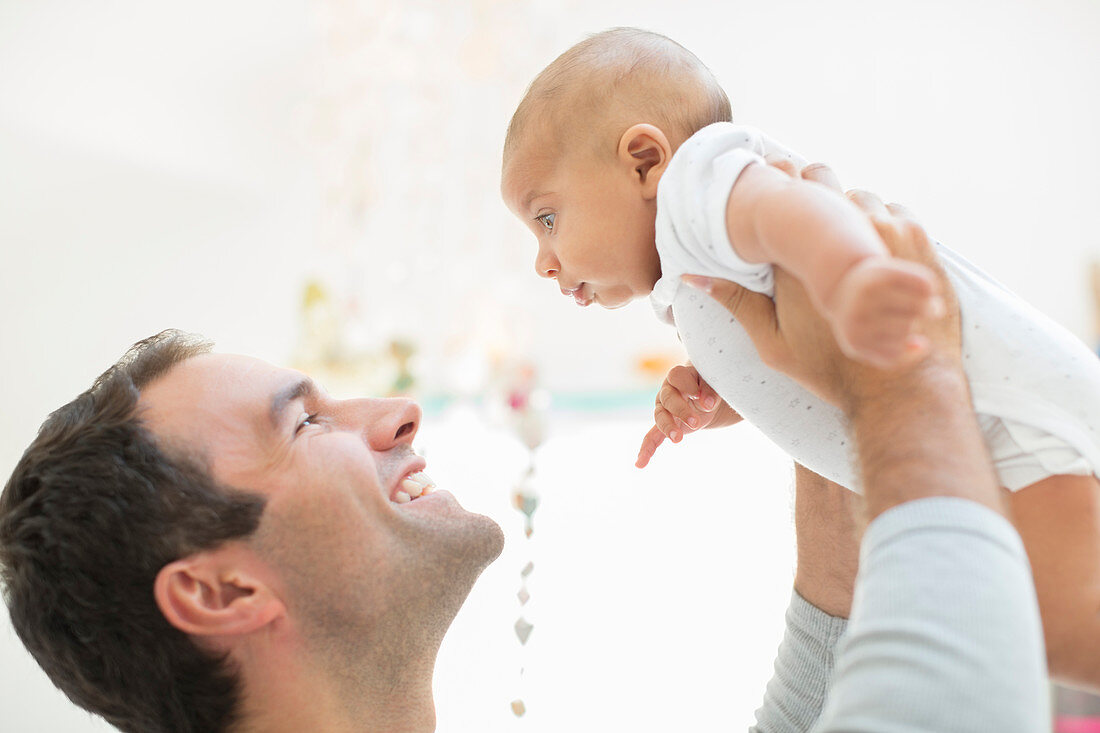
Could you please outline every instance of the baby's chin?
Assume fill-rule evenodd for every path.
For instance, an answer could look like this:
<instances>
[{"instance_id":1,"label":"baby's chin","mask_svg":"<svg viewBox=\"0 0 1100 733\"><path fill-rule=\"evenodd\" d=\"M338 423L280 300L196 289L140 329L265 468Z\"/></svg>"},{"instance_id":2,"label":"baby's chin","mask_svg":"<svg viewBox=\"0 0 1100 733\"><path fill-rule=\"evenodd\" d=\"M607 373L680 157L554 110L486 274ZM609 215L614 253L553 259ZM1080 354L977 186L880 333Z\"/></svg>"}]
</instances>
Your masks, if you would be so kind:
<instances>
[{"instance_id":1,"label":"baby's chin","mask_svg":"<svg viewBox=\"0 0 1100 733\"><path fill-rule=\"evenodd\" d=\"M593 302L605 309L610 310L615 310L620 309L630 304L632 302L647 297L649 293L643 293L632 292L616 297L605 297L598 293L593 294Z\"/></svg>"}]
</instances>

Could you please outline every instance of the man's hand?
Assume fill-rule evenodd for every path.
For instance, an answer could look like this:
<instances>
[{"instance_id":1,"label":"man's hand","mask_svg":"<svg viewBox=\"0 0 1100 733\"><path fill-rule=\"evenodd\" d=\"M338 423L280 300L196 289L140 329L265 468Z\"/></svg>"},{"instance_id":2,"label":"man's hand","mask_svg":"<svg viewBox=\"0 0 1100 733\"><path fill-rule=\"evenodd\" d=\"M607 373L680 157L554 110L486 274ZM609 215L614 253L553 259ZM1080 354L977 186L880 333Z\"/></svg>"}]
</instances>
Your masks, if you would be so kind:
<instances>
[{"instance_id":1,"label":"man's hand","mask_svg":"<svg viewBox=\"0 0 1100 733\"><path fill-rule=\"evenodd\" d=\"M741 416L728 405L699 375L694 366L689 364L674 367L670 370L657 394L654 415L654 427L650 429L643 440L636 462L636 467L644 468L666 436L676 444L685 435L700 429L727 426L741 421Z\"/></svg>"},{"instance_id":2,"label":"man's hand","mask_svg":"<svg viewBox=\"0 0 1100 733\"><path fill-rule=\"evenodd\" d=\"M900 370L884 371L848 359L838 347L828 324L813 306L804 288L789 274L777 268L775 275L776 296L774 300L729 282L687 275L683 279L688 284L708 292L731 312L746 330L765 364L788 375L825 400L846 409L852 399L892 378ZM924 265L937 274L939 292L945 304L947 317L921 319L920 326L923 338L918 347L931 356L958 360L960 339L957 302L925 231L899 205L886 206L873 194L854 190L848 196L869 215L877 231L894 257ZM813 175L823 182L836 180L821 166L808 169L803 176Z\"/></svg>"}]
</instances>

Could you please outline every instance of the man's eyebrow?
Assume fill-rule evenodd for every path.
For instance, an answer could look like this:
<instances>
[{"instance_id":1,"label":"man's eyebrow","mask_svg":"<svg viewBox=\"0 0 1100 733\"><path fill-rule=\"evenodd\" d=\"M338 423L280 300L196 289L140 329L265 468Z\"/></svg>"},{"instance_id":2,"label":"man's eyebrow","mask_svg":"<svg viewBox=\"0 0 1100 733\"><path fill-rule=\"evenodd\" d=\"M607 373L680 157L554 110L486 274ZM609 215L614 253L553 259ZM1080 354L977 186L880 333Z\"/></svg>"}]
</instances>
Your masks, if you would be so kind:
<instances>
[{"instance_id":1,"label":"man's eyebrow","mask_svg":"<svg viewBox=\"0 0 1100 733\"><path fill-rule=\"evenodd\" d=\"M279 391L272 398L270 409L270 421L273 429L278 429L281 417L289 403L297 399L314 395L317 391L315 383L309 377L303 377Z\"/></svg>"}]
</instances>

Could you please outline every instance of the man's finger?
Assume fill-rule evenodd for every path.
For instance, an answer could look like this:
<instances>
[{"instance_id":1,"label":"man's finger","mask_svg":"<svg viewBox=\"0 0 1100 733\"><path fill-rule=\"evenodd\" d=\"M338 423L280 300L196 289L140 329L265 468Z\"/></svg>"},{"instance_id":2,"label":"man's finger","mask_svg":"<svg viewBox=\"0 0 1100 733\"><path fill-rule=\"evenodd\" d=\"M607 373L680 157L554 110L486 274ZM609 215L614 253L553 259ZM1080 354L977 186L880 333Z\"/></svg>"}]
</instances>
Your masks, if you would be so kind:
<instances>
[{"instance_id":1,"label":"man's finger","mask_svg":"<svg viewBox=\"0 0 1100 733\"><path fill-rule=\"evenodd\" d=\"M915 215L906 207L898 203L890 203L885 206L889 212L896 217L913 221L917 221Z\"/></svg>"},{"instance_id":2,"label":"man's finger","mask_svg":"<svg viewBox=\"0 0 1100 733\"><path fill-rule=\"evenodd\" d=\"M872 217L871 221L877 232L884 242L891 255L897 258L927 265L939 270L938 259L933 246L923 229L915 220L890 217Z\"/></svg>"},{"instance_id":3,"label":"man's finger","mask_svg":"<svg viewBox=\"0 0 1100 733\"><path fill-rule=\"evenodd\" d=\"M815 163L805 167L801 173L803 179L816 182L826 186L838 192L842 193L842 188L839 180L831 168L823 164Z\"/></svg>"},{"instance_id":4,"label":"man's finger","mask_svg":"<svg viewBox=\"0 0 1100 733\"><path fill-rule=\"evenodd\" d=\"M797 177L798 172L793 161L786 156L780 156L774 157L766 155L765 160L767 164L780 170L792 177Z\"/></svg>"},{"instance_id":5,"label":"man's finger","mask_svg":"<svg viewBox=\"0 0 1100 733\"><path fill-rule=\"evenodd\" d=\"M857 189L853 189L847 193L848 198L870 216L888 217L889 213L886 207L880 198L876 195L868 191Z\"/></svg>"},{"instance_id":6,"label":"man's finger","mask_svg":"<svg viewBox=\"0 0 1100 733\"><path fill-rule=\"evenodd\" d=\"M664 440L665 436L655 424L647 433L642 442L635 464L637 468L645 468L657 449Z\"/></svg>"}]
</instances>

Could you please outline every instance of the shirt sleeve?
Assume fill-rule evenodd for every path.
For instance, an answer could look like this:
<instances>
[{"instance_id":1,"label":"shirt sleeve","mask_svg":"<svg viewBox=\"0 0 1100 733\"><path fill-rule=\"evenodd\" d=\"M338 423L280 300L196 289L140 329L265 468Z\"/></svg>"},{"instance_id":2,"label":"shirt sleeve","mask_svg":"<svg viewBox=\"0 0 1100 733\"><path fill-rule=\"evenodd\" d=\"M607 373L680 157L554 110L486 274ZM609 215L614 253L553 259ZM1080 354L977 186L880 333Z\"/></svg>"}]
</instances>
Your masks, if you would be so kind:
<instances>
[{"instance_id":1,"label":"shirt sleeve","mask_svg":"<svg viewBox=\"0 0 1100 733\"><path fill-rule=\"evenodd\" d=\"M862 543L860 572L849 626L837 647L835 678L814 733L889 733L998 731L1004 733L1050 730L1050 714L1043 639L1037 603L1028 561L1018 534L1002 516L973 502L957 498L935 497L906 503L882 514L870 525Z\"/></svg>"},{"instance_id":2,"label":"shirt sleeve","mask_svg":"<svg viewBox=\"0 0 1100 733\"><path fill-rule=\"evenodd\" d=\"M730 243L726 225L726 210L731 191L745 168L754 163L764 164L770 142L755 128L723 123L716 123L703 128L683 143L674 154L658 185L656 228L656 242L663 273L652 294L653 305L658 312L672 304L682 274L700 274L731 280L752 290L770 295L774 292L772 269L769 263L748 263L738 256Z\"/></svg>"},{"instance_id":3,"label":"shirt sleeve","mask_svg":"<svg viewBox=\"0 0 1100 733\"><path fill-rule=\"evenodd\" d=\"M834 649L847 624L846 619L830 616L807 601L796 592L792 592L791 600L786 615L786 629L776 657L773 676L767 686L762 706L756 713L756 722L749 733L806 733L817 720L823 708L834 669Z\"/></svg>"}]
</instances>

